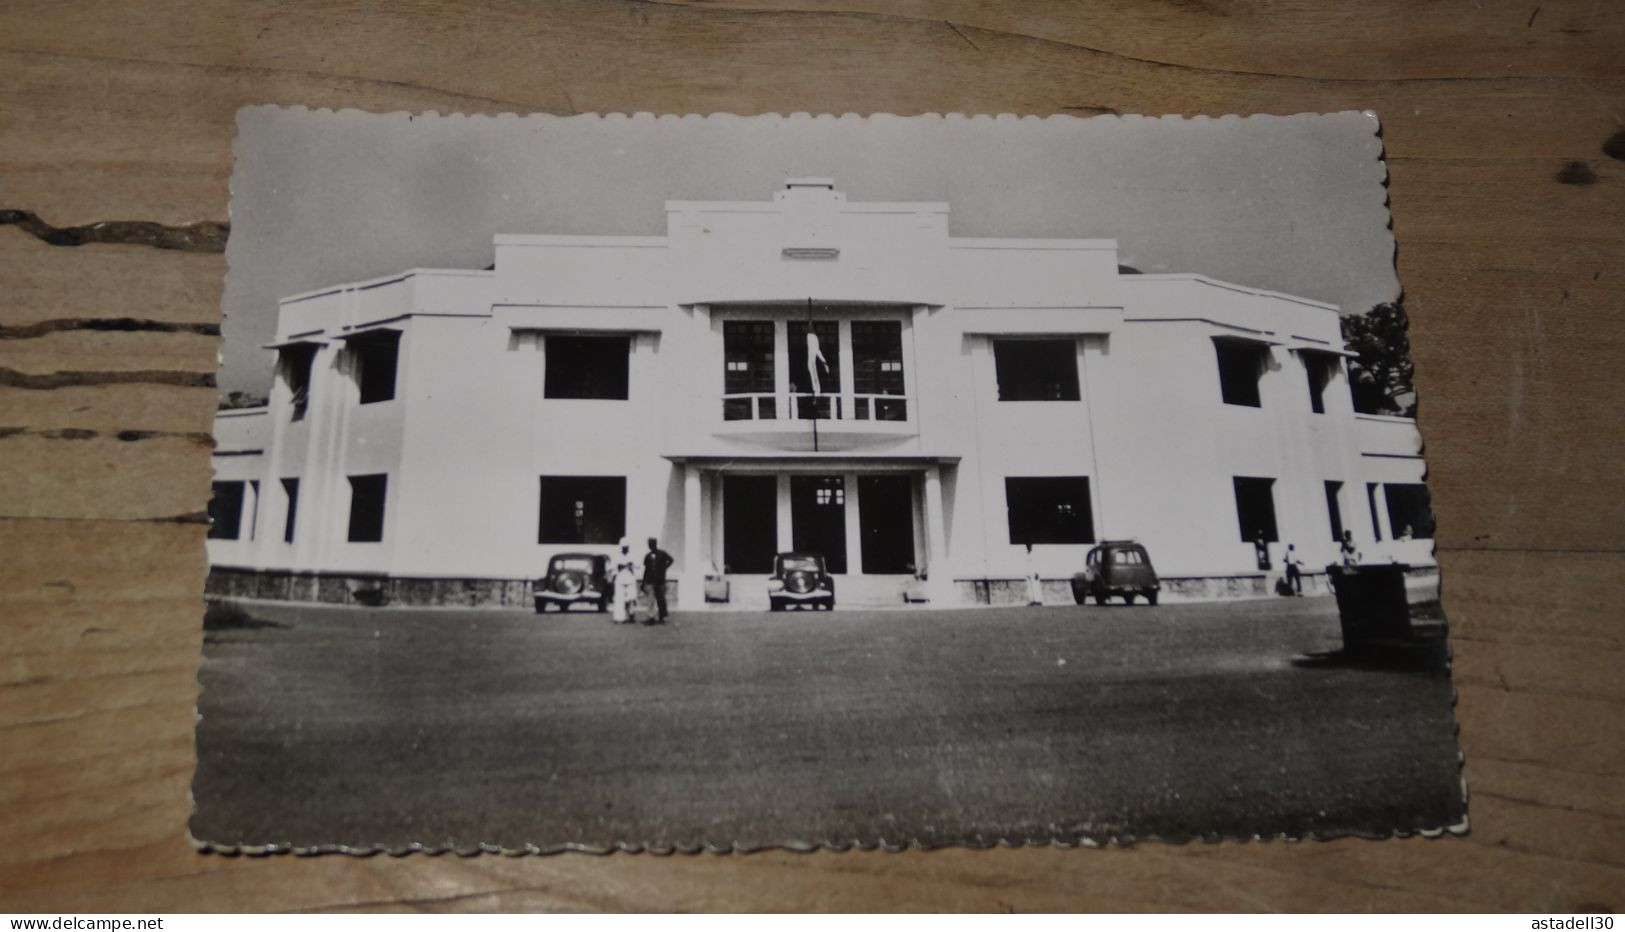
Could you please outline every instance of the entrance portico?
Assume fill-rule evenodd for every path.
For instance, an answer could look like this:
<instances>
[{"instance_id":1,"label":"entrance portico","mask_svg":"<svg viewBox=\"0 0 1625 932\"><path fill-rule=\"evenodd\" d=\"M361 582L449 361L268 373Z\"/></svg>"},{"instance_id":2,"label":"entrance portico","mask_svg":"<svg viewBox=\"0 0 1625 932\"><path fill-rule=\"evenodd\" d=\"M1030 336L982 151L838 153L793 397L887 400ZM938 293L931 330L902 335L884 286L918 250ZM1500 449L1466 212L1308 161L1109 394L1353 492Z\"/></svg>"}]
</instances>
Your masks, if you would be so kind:
<instances>
[{"instance_id":1,"label":"entrance portico","mask_svg":"<svg viewBox=\"0 0 1625 932\"><path fill-rule=\"evenodd\" d=\"M958 456L892 455L793 456L764 454L747 456L669 455L665 458L683 466L683 551L679 567L688 583L679 588L683 609L704 608L702 578L712 572L737 579L729 601L747 606L765 600L765 587L751 585L768 574L774 551L809 550L823 554L831 574L837 577L837 601L901 604L907 590L923 586L933 604L950 604L956 592L947 564L948 540L941 472L958 464Z\"/></svg>"}]
</instances>

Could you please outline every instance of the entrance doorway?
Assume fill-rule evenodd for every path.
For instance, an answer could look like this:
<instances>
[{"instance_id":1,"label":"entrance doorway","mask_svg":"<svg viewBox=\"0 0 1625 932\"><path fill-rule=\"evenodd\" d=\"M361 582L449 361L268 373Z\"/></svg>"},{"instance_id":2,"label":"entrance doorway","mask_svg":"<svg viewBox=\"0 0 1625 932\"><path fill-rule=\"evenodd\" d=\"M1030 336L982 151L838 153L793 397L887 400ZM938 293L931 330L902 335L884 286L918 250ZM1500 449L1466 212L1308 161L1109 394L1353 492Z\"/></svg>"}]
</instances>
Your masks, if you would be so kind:
<instances>
[{"instance_id":1,"label":"entrance doorway","mask_svg":"<svg viewBox=\"0 0 1625 932\"><path fill-rule=\"evenodd\" d=\"M843 476L791 476L792 539L795 550L816 552L823 554L828 572L842 575L848 572L845 532L845 485Z\"/></svg>"},{"instance_id":2,"label":"entrance doorway","mask_svg":"<svg viewBox=\"0 0 1625 932\"><path fill-rule=\"evenodd\" d=\"M770 475L724 475L723 480L724 573L770 573L777 548L777 478Z\"/></svg>"},{"instance_id":3,"label":"entrance doorway","mask_svg":"<svg viewBox=\"0 0 1625 932\"><path fill-rule=\"evenodd\" d=\"M915 572L913 513L913 481L909 475L865 475L858 477L859 509L862 572L866 574L905 574Z\"/></svg>"}]
</instances>

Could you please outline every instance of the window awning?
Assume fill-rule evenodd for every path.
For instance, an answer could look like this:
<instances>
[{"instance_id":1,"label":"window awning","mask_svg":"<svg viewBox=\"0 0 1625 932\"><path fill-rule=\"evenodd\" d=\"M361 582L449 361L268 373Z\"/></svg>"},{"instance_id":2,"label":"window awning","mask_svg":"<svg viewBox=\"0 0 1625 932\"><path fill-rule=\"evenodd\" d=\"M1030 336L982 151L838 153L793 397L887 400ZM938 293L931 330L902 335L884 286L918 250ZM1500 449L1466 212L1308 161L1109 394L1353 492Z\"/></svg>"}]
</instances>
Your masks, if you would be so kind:
<instances>
[{"instance_id":1,"label":"window awning","mask_svg":"<svg viewBox=\"0 0 1625 932\"><path fill-rule=\"evenodd\" d=\"M1301 342L1290 344L1290 349L1299 353L1312 353L1330 356L1349 358L1358 358L1359 353L1316 341L1310 345Z\"/></svg>"},{"instance_id":2,"label":"window awning","mask_svg":"<svg viewBox=\"0 0 1625 932\"><path fill-rule=\"evenodd\" d=\"M1271 333L1256 331L1214 334L1210 337L1216 342L1221 342L1259 346L1286 346L1286 342Z\"/></svg>"},{"instance_id":3,"label":"window awning","mask_svg":"<svg viewBox=\"0 0 1625 932\"><path fill-rule=\"evenodd\" d=\"M667 308L648 306L545 306L498 302L493 305L493 315L513 332L566 332L588 334L623 335L645 333L660 333L665 329Z\"/></svg>"},{"instance_id":4,"label":"window awning","mask_svg":"<svg viewBox=\"0 0 1625 932\"><path fill-rule=\"evenodd\" d=\"M362 341L378 338L385 335L391 335L397 338L403 333L403 329L396 327L378 326L367 327L367 328L354 330L337 335L337 339L348 341Z\"/></svg>"},{"instance_id":5,"label":"window awning","mask_svg":"<svg viewBox=\"0 0 1625 932\"><path fill-rule=\"evenodd\" d=\"M264 348L276 350L298 346L325 346L331 341L323 339L316 339L310 335L301 337L295 337L260 345Z\"/></svg>"},{"instance_id":6,"label":"window awning","mask_svg":"<svg viewBox=\"0 0 1625 932\"><path fill-rule=\"evenodd\" d=\"M998 337L1068 337L1110 334L1123 324L1123 310L1119 307L1080 306L1076 307L959 307L950 312L951 318L968 335L984 335Z\"/></svg>"}]
</instances>

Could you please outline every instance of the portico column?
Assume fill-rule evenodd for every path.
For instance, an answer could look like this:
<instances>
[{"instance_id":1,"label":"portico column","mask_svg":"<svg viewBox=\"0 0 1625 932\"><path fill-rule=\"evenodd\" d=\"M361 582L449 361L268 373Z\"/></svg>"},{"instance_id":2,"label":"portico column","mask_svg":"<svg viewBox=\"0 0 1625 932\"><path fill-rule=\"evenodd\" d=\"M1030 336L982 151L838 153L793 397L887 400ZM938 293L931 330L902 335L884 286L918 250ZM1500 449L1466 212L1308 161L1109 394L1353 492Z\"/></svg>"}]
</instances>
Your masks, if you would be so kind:
<instances>
[{"instance_id":1,"label":"portico column","mask_svg":"<svg viewBox=\"0 0 1625 932\"><path fill-rule=\"evenodd\" d=\"M1376 541L1389 541L1395 539L1395 534L1391 526L1388 513L1386 498L1386 486L1378 482L1368 494L1371 499L1374 525L1373 529Z\"/></svg>"},{"instance_id":2,"label":"portico column","mask_svg":"<svg viewBox=\"0 0 1625 932\"><path fill-rule=\"evenodd\" d=\"M927 593L933 604L950 604L957 601L957 591L948 565L944 502L941 480L941 470L939 465L933 465L926 468L924 488L926 529L928 553L928 565Z\"/></svg>"},{"instance_id":3,"label":"portico column","mask_svg":"<svg viewBox=\"0 0 1625 932\"><path fill-rule=\"evenodd\" d=\"M793 514L790 475L780 473L776 477L776 522L777 546L779 551L786 552L793 549L793 529L792 524Z\"/></svg>"},{"instance_id":4,"label":"portico column","mask_svg":"<svg viewBox=\"0 0 1625 932\"><path fill-rule=\"evenodd\" d=\"M706 571L706 562L702 549L701 470L697 464L685 463L684 468L683 535L683 569L678 595L678 605L685 610L704 608L704 578Z\"/></svg>"},{"instance_id":5,"label":"portico column","mask_svg":"<svg viewBox=\"0 0 1625 932\"><path fill-rule=\"evenodd\" d=\"M844 491L844 518L845 542L847 557L847 573L855 575L862 573L862 544L861 523L858 496L858 476L853 473L847 473L842 476Z\"/></svg>"}]
</instances>

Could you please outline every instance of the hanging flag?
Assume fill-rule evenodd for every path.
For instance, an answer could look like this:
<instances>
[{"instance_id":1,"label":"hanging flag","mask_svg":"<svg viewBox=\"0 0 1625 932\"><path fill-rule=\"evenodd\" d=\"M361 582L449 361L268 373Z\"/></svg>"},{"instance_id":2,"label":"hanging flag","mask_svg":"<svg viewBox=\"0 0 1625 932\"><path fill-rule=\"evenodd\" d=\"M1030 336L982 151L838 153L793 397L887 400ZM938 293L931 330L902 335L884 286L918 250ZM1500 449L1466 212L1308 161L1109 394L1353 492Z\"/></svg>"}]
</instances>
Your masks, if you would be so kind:
<instances>
[{"instance_id":1,"label":"hanging flag","mask_svg":"<svg viewBox=\"0 0 1625 932\"><path fill-rule=\"evenodd\" d=\"M809 326L807 333L807 364L812 393L816 395L821 394L821 381L819 373L820 365L827 373L829 365L821 352L819 341L816 335Z\"/></svg>"}]
</instances>

